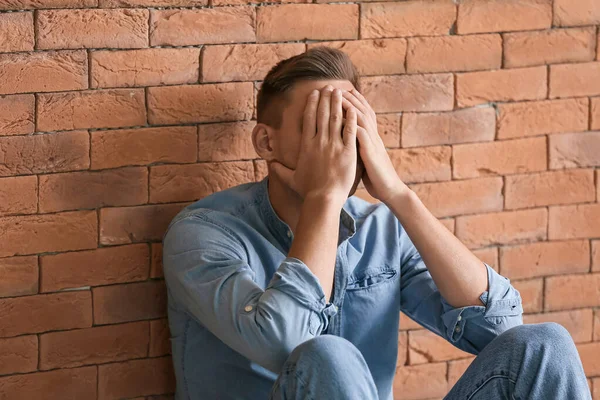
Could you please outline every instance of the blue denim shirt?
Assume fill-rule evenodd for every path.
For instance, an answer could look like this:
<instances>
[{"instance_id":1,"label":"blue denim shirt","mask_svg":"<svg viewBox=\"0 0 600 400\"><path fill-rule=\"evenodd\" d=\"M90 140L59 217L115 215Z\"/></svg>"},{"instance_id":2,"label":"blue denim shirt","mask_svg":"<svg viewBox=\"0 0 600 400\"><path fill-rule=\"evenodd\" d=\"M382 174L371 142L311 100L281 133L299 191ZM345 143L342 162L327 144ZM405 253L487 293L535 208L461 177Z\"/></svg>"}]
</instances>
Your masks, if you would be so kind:
<instances>
[{"instance_id":1,"label":"blue denim shirt","mask_svg":"<svg viewBox=\"0 0 600 400\"><path fill-rule=\"evenodd\" d=\"M243 184L215 193L187 206L171 222L163 238L163 264L168 293L168 312L174 367L177 382L176 399L267 399L278 373L287 357L295 347L314 336L326 333L345 337L361 351L371 371L381 399L390 400L398 353L399 311L404 313L459 348L476 355L498 334L522 322L521 294L508 281L487 265L489 289L481 295L482 305L454 308L442 297L416 248L398 220L385 204L371 204L355 196L347 198L340 215L339 242L335 266L333 299L328 302L317 278L301 260L287 256L294 237L288 225L277 216L269 200L267 176L262 181Z\"/></svg>"}]
</instances>

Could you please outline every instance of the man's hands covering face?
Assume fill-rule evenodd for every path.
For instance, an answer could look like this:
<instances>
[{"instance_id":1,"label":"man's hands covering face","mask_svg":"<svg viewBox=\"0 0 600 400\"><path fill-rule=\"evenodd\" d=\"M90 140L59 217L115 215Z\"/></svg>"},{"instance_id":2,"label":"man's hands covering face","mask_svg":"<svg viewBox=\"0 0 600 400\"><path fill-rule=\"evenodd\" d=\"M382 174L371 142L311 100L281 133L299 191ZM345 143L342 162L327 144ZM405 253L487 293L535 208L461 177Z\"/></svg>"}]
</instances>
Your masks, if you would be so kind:
<instances>
[{"instance_id":1,"label":"man's hands covering face","mask_svg":"<svg viewBox=\"0 0 600 400\"><path fill-rule=\"evenodd\" d=\"M397 194L408 189L398 176L385 148L383 141L378 133L376 115L364 96L355 89L351 91L344 91L342 105L346 112L356 109L358 122L357 132L358 144L358 150L365 166L365 173L363 176L363 180L365 187L371 196L386 203Z\"/></svg>"},{"instance_id":2,"label":"man's hands covering face","mask_svg":"<svg viewBox=\"0 0 600 400\"><path fill-rule=\"evenodd\" d=\"M272 164L273 172L291 188L303 198L310 196L322 196L331 197L343 204L347 198L353 185L356 173L357 155L357 128L358 110L353 107L346 110L346 119L343 129L343 102L342 91L329 85L319 91L315 90L309 95L304 113L302 135L299 154L296 169L292 170L275 161Z\"/></svg>"}]
</instances>

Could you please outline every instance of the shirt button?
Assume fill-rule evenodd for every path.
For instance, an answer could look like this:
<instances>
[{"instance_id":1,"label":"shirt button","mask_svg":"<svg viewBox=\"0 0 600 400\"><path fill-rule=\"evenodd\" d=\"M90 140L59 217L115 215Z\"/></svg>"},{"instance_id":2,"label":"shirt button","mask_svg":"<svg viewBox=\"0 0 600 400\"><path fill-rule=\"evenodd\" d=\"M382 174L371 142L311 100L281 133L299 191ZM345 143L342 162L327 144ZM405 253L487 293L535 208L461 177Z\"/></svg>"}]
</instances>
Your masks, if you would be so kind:
<instances>
[{"instance_id":1,"label":"shirt button","mask_svg":"<svg viewBox=\"0 0 600 400\"><path fill-rule=\"evenodd\" d=\"M244 310L247 312L248 312L252 311L253 307L250 305L246 305L248 306L245 306Z\"/></svg>"},{"instance_id":2,"label":"shirt button","mask_svg":"<svg viewBox=\"0 0 600 400\"><path fill-rule=\"evenodd\" d=\"M460 314L457 318L458 321L461 321L462 320L462 316Z\"/></svg>"},{"instance_id":3,"label":"shirt button","mask_svg":"<svg viewBox=\"0 0 600 400\"><path fill-rule=\"evenodd\" d=\"M461 330L460 326L456 326L455 331L456 332L460 332Z\"/></svg>"},{"instance_id":4,"label":"shirt button","mask_svg":"<svg viewBox=\"0 0 600 400\"><path fill-rule=\"evenodd\" d=\"M291 238L292 234L291 230L288 230L287 233L288 238Z\"/></svg>"},{"instance_id":5,"label":"shirt button","mask_svg":"<svg viewBox=\"0 0 600 400\"><path fill-rule=\"evenodd\" d=\"M332 307L335 312L339 311L338 310L337 306L334 304L333 303Z\"/></svg>"}]
</instances>

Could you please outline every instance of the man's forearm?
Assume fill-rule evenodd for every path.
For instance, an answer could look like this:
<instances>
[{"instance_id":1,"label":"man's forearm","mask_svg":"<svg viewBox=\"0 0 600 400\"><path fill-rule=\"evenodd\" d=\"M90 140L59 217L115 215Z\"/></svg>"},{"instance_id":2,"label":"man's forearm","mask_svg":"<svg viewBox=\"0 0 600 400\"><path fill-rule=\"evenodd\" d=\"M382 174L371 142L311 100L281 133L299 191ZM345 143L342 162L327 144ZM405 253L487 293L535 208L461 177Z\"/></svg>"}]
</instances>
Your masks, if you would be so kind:
<instances>
[{"instance_id":1,"label":"man's forearm","mask_svg":"<svg viewBox=\"0 0 600 400\"><path fill-rule=\"evenodd\" d=\"M472 305L482 305L479 296L488 289L487 269L483 263L427 209L414 191L407 188L385 203L398 219L421 256L442 296L454 307L460 307Z\"/></svg>"},{"instance_id":2,"label":"man's forearm","mask_svg":"<svg viewBox=\"0 0 600 400\"><path fill-rule=\"evenodd\" d=\"M324 196L308 196L303 203L293 242L288 255L299 259L306 264L311 271L318 277L324 292L326 301L330 301L332 291L339 230L340 215L343 203L337 200Z\"/></svg>"}]
</instances>

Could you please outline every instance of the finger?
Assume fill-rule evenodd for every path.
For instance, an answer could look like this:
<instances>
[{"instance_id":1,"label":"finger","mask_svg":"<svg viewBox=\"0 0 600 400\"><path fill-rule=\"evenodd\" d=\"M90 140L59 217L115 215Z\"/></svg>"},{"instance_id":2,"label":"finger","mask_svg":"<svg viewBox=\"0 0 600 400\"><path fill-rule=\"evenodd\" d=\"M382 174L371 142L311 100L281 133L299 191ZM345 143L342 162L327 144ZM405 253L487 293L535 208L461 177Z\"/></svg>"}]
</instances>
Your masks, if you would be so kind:
<instances>
[{"instance_id":1,"label":"finger","mask_svg":"<svg viewBox=\"0 0 600 400\"><path fill-rule=\"evenodd\" d=\"M343 113L342 104L342 99L341 90L335 89L333 92L331 100L330 119L330 124L329 129L331 139L342 141L342 137L341 133Z\"/></svg>"},{"instance_id":2,"label":"finger","mask_svg":"<svg viewBox=\"0 0 600 400\"><path fill-rule=\"evenodd\" d=\"M356 146L357 122L357 111L353 108L348 110L347 115L345 127L344 126L343 139L344 145L354 149Z\"/></svg>"},{"instance_id":3,"label":"finger","mask_svg":"<svg viewBox=\"0 0 600 400\"><path fill-rule=\"evenodd\" d=\"M332 87L328 84L321 92L317 114L317 135L323 140L328 140L329 136L329 125L330 111L331 91Z\"/></svg>"},{"instance_id":4,"label":"finger","mask_svg":"<svg viewBox=\"0 0 600 400\"><path fill-rule=\"evenodd\" d=\"M358 145L362 147L366 152L370 149L372 142L371 138L367 130L358 126L357 127L356 136L358 140Z\"/></svg>"},{"instance_id":5,"label":"finger","mask_svg":"<svg viewBox=\"0 0 600 400\"><path fill-rule=\"evenodd\" d=\"M346 112L350 109L355 109L357 112L357 124L365 128L368 126L368 121L366 116L351 103L348 99L344 98L342 100L342 106L346 111Z\"/></svg>"},{"instance_id":6,"label":"finger","mask_svg":"<svg viewBox=\"0 0 600 400\"><path fill-rule=\"evenodd\" d=\"M364 114L368 113L365 107L365 106L353 93L349 91L345 91L343 95L343 97L347 100L355 107Z\"/></svg>"},{"instance_id":7,"label":"finger","mask_svg":"<svg viewBox=\"0 0 600 400\"><path fill-rule=\"evenodd\" d=\"M366 98L355 88L353 88L351 92L355 97L359 99L369 113L375 114L374 110L368 102Z\"/></svg>"},{"instance_id":8,"label":"finger","mask_svg":"<svg viewBox=\"0 0 600 400\"><path fill-rule=\"evenodd\" d=\"M316 134L316 119L317 109L319 101L320 93L319 91L315 89L310 94L308 97L307 102L304 113L303 120L303 131L302 133L304 137L313 138Z\"/></svg>"}]
</instances>

